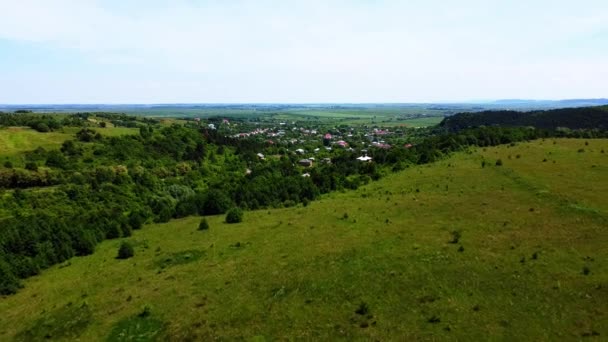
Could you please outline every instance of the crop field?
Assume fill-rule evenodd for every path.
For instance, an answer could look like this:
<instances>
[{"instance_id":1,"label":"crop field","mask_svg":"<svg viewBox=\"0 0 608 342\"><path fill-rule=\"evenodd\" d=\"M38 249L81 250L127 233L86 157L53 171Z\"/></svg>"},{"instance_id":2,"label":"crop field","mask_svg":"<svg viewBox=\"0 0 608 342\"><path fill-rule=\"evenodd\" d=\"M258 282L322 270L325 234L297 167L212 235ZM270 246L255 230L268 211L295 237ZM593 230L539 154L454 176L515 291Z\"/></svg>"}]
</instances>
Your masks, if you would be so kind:
<instances>
[{"instance_id":1,"label":"crop field","mask_svg":"<svg viewBox=\"0 0 608 342\"><path fill-rule=\"evenodd\" d=\"M246 212L242 224L225 224L223 216L208 217L209 231L197 231L201 217L192 217L146 226L128 239L136 245L133 259L116 260L117 250L123 239L104 241L91 256L75 258L24 281L24 288L14 295L0 298L0 340L34 341L47 339L92 341L163 340L269 340L292 339L315 340L556 340L605 339L608 334L608 247L608 140L548 139L484 149L478 148L459 153L434 164L411 167L353 191L330 194L306 206Z\"/></svg>"}]
</instances>

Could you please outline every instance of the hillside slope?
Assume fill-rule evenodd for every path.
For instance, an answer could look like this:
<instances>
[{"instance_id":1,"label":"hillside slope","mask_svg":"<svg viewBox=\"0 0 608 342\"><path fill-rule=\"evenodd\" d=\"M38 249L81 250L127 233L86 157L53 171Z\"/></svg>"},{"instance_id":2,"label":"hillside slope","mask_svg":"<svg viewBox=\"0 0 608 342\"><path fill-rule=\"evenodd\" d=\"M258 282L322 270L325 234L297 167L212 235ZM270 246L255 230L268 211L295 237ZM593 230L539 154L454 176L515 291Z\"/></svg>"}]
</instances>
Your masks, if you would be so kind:
<instances>
[{"instance_id":1,"label":"hillside slope","mask_svg":"<svg viewBox=\"0 0 608 342\"><path fill-rule=\"evenodd\" d=\"M201 218L193 217L145 227L129 239L136 244L134 257L126 260L115 259L121 240L103 241L93 255L70 260L24 282L25 287L15 295L0 299L0 340L40 340L44 339L123 340L127 338L193 340L256 338L270 340L287 338L325 340L407 340L436 339L577 340L584 336L604 338L608 335L608 212L608 152L608 140L558 139L469 151L435 164L411 168L354 191L330 195L305 207L247 212L242 224L226 225L221 217L209 217L210 231L196 231Z\"/></svg>"},{"instance_id":2,"label":"hillside slope","mask_svg":"<svg viewBox=\"0 0 608 342\"><path fill-rule=\"evenodd\" d=\"M566 108L542 111L534 111L528 112L504 110L469 113L461 113L445 118L440 125L448 129L457 131L463 129L471 127L488 126L532 126L537 128L552 129L560 127L564 127L572 129L604 129L608 128L608 106L599 106L595 107Z\"/></svg>"}]
</instances>

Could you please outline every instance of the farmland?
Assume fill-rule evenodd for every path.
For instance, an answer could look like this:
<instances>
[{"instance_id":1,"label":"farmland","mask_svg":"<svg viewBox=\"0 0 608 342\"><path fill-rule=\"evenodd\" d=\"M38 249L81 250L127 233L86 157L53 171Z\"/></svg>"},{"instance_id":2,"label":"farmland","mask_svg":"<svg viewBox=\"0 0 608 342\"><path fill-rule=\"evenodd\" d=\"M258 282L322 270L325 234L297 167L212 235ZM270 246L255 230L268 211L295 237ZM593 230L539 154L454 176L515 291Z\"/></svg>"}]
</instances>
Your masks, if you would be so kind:
<instances>
[{"instance_id":1,"label":"farmland","mask_svg":"<svg viewBox=\"0 0 608 342\"><path fill-rule=\"evenodd\" d=\"M227 225L223 216L208 216L209 231L196 231L201 217L193 216L164 223L148 225L128 238L103 241L91 256L73 258L24 281L24 288L14 295L0 299L0 339L35 340L45 339L124 340L134 337L184 339L353 339L577 340L585 336L601 338L608 335L608 249L608 207L603 195L608 191L608 139L547 139L496 147L472 148L432 164L413 166L355 190L328 194L306 206L245 212L244 223ZM135 257L123 261L114 258L123 239L135 244Z\"/></svg>"}]
</instances>

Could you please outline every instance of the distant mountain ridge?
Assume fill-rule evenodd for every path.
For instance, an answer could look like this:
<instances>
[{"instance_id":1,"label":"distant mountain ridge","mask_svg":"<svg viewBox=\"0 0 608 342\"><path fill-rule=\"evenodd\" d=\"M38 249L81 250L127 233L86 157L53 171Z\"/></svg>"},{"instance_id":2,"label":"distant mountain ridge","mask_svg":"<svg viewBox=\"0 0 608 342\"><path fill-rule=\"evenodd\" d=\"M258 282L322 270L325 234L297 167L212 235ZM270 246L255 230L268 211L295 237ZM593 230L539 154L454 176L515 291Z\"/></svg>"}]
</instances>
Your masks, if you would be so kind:
<instances>
[{"instance_id":1,"label":"distant mountain ridge","mask_svg":"<svg viewBox=\"0 0 608 342\"><path fill-rule=\"evenodd\" d=\"M439 125L450 130L456 131L467 128L483 126L532 126L537 128L552 129L560 127L564 127L572 129L608 129L608 106L596 106L592 107L562 108L558 109L526 112L524 111L502 110L477 112L473 113L461 113L445 118Z\"/></svg>"}]
</instances>

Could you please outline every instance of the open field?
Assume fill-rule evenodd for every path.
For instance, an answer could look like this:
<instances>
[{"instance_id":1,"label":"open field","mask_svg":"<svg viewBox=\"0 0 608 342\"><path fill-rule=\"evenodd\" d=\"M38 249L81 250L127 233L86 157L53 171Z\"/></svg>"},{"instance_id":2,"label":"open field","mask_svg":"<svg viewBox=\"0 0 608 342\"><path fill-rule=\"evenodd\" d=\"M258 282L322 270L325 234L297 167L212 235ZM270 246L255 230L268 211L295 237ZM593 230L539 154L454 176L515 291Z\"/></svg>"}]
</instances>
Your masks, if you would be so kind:
<instances>
[{"instance_id":1,"label":"open field","mask_svg":"<svg viewBox=\"0 0 608 342\"><path fill-rule=\"evenodd\" d=\"M39 147L47 149L59 148L65 140L72 139L79 128L67 127L55 132L40 133L30 128L24 127L10 127L6 128L0 128L0 156L12 156L24 152L34 150ZM120 127L112 127L110 128L95 128L95 130L106 136L117 136L127 134L137 134L139 129Z\"/></svg>"},{"instance_id":2,"label":"open field","mask_svg":"<svg viewBox=\"0 0 608 342\"><path fill-rule=\"evenodd\" d=\"M608 334L608 200L608 149L608 140L551 139L463 152L435 164L412 167L354 191L331 194L304 207L246 212L243 224L226 225L221 217L209 217L210 231L197 231L199 216L146 226L128 239L136 243L135 257L125 260L115 259L120 240L103 241L93 255L73 259L26 280L18 294L0 299L0 340L41 340L45 338L90 340L165 339L185 340L236 339L266 340L285 339L330 340L555 340L604 339Z\"/></svg>"},{"instance_id":3,"label":"open field","mask_svg":"<svg viewBox=\"0 0 608 342\"><path fill-rule=\"evenodd\" d=\"M9 127L0 129L0 155L7 156L33 150L39 147L50 148L58 148L64 141L73 137L73 133L58 132L40 133L30 128L18 127Z\"/></svg>"}]
</instances>

